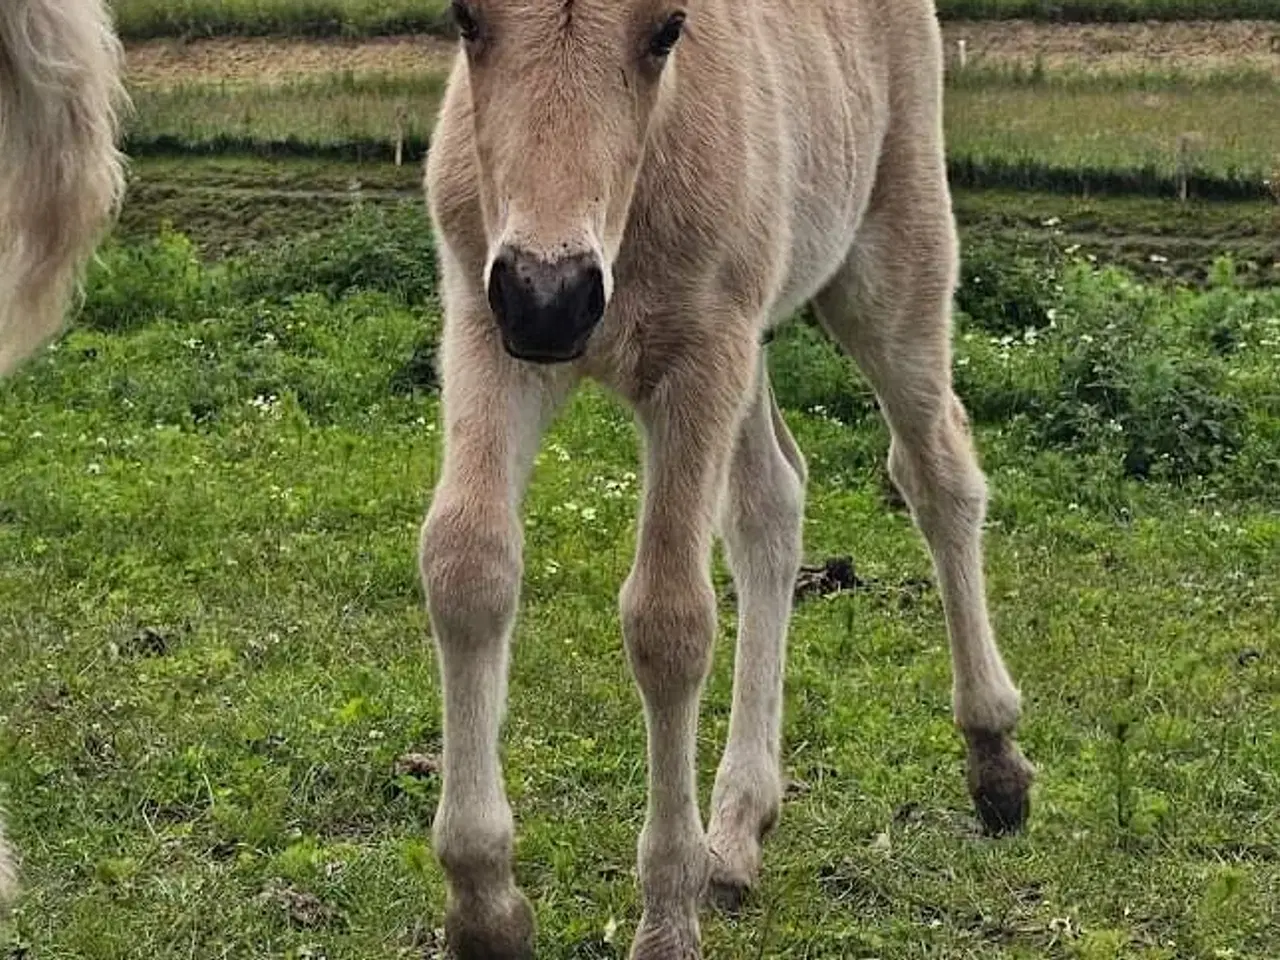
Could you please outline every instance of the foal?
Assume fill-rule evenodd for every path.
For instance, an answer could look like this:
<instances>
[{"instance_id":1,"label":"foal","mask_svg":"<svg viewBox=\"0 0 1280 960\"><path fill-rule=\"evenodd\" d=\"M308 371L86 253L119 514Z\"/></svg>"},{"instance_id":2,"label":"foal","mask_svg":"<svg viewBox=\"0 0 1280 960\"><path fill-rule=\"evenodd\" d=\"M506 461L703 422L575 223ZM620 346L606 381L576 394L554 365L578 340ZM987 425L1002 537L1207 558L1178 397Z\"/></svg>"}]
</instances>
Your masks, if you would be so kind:
<instances>
[{"instance_id":1,"label":"foal","mask_svg":"<svg viewBox=\"0 0 1280 960\"><path fill-rule=\"evenodd\" d=\"M800 550L806 466L773 400L759 343L765 333L812 299L827 330L857 361L873 385L893 435L888 466L932 552L954 656L954 715L968 742L969 787L985 823L996 832L1020 826L1032 772L1012 740L1020 699L993 640L986 607L981 540L986 487L950 377L950 304L958 262L941 133L941 41L932 0L455 0L460 40L424 183L440 251L446 320L442 347L444 466L421 536L421 570L442 667L444 698L443 788L433 836L449 885L448 938L460 958L522 958L532 956L533 912L513 881L513 821L497 756L510 642L522 574L520 504L541 434L580 377L601 381L633 405L643 434L645 480L635 563L620 593L622 634L646 711L650 800L638 851L643 911L632 960L699 957L698 899L709 889L719 900L737 901L758 876L762 837L778 818L783 791L779 756L785 638ZM709 563L716 533L724 539L736 584L740 616L730 733L703 833L695 780L695 732L717 619Z\"/></svg>"},{"instance_id":2,"label":"foal","mask_svg":"<svg viewBox=\"0 0 1280 960\"><path fill-rule=\"evenodd\" d=\"M4 377L62 327L74 281L114 216L124 185L122 158L117 149L119 111L127 104L121 80L121 52L102 0L0 0L0 377ZM14 870L0 825L0 906L10 899L16 887Z\"/></svg>"}]
</instances>

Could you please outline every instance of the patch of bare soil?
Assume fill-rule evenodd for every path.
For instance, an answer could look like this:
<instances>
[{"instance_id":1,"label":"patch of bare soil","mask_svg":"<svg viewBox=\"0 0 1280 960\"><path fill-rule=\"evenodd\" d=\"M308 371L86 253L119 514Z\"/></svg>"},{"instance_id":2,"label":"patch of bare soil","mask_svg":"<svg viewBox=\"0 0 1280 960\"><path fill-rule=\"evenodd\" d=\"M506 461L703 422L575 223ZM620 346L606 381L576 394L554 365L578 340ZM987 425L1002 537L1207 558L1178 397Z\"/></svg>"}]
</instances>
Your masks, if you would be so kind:
<instances>
[{"instance_id":1,"label":"patch of bare soil","mask_svg":"<svg viewBox=\"0 0 1280 960\"><path fill-rule=\"evenodd\" d=\"M1026 21L982 22L961 21L943 24L949 65L954 66L958 56L958 41L965 40L969 65L1019 65L1030 68L1039 59L1046 69L1126 73L1174 70L1205 73L1249 69L1265 71L1280 76L1280 23L1261 21L1201 21L1094 24L1049 24Z\"/></svg>"},{"instance_id":2,"label":"patch of bare soil","mask_svg":"<svg viewBox=\"0 0 1280 960\"><path fill-rule=\"evenodd\" d=\"M165 87L190 83L232 83L263 84L287 82L323 75L348 72L359 75L383 74L401 76L447 73L456 47L450 42L429 35L356 39L215 38L191 41L157 40L127 44L126 51L127 73L131 87Z\"/></svg>"}]
</instances>

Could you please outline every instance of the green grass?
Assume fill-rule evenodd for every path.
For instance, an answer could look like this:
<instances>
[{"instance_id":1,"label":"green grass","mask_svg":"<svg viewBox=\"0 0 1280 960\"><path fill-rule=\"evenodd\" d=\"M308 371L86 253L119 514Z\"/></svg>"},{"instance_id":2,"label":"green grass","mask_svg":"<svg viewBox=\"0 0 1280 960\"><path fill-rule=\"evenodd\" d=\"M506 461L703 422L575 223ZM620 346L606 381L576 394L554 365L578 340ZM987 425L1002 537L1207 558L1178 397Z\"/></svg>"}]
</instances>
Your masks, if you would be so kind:
<instances>
[{"instance_id":1,"label":"green grass","mask_svg":"<svg viewBox=\"0 0 1280 960\"><path fill-rule=\"evenodd\" d=\"M1171 180L1179 169L1179 138L1190 135L1190 168L1226 180L1261 181L1273 175L1280 164L1280 130L1268 120L1280 103L1280 89L1260 79L1244 84L1133 85L1104 79L1037 83L974 82L950 87L947 96L947 135L951 156L981 163L1027 163L1064 170L1148 171Z\"/></svg>"},{"instance_id":2,"label":"green grass","mask_svg":"<svg viewBox=\"0 0 1280 960\"><path fill-rule=\"evenodd\" d=\"M436 395L411 387L438 329L429 243L368 209L348 225L267 255L206 270L179 238L104 250L77 330L0 391L1 778L28 880L28 895L5 934L9 955L49 958L436 957L443 887L425 837L439 783L395 773L398 755L439 749L439 692L416 580L416 533L439 463ZM1280 650L1276 645L1280 489L1280 292L1238 290L1225 263L1210 291L1163 291L1079 267L1015 265L1000 259L967 276L956 368L994 487L988 544L992 608L1004 649L1027 698L1022 741L1040 769L1031 832L1004 843L974 837L949 707L949 675L941 609L919 538L882 497L886 436L860 380L809 327L797 323L769 348L779 394L813 469L805 544L810 558L852 553L869 588L799 606L792 634L784 762L806 788L792 796L767 854L763 890L741 919L706 918L707 957L1269 958L1280 919ZM620 649L614 602L632 550L637 463L631 418L598 389L582 391L545 443L526 508L527 571L505 741L507 780L519 820L519 877L536 901L544 958L620 958L639 914L632 865L643 804L643 719ZM727 726L733 612L726 601L699 745L704 792ZM1140 482L1129 452L1163 439L1174 443Z\"/></svg>"},{"instance_id":3,"label":"green grass","mask_svg":"<svg viewBox=\"0 0 1280 960\"><path fill-rule=\"evenodd\" d=\"M133 93L137 113L129 130L130 142L146 142L166 138L190 150L223 142L251 144L293 142L303 146L324 148L357 142L391 144L400 130L420 148L430 137L446 78L433 76L409 78L337 76L258 87L194 84L161 90L143 89Z\"/></svg>"},{"instance_id":4,"label":"green grass","mask_svg":"<svg viewBox=\"0 0 1280 960\"><path fill-rule=\"evenodd\" d=\"M334 35L373 35L414 31L443 32L447 31L447 0L112 0L122 34L129 38L247 34ZM948 19L1116 20L1280 18L1276 0L1031 0L939 0L939 15Z\"/></svg>"}]
</instances>

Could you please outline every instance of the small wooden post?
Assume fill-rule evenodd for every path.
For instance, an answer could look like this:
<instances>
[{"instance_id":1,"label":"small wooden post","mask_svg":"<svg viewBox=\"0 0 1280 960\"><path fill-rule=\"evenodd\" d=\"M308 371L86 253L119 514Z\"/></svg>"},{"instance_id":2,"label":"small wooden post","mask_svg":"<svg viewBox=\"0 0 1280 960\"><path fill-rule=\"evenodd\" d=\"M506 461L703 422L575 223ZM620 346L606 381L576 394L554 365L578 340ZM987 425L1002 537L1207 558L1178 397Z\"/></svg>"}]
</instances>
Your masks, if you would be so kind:
<instances>
[{"instance_id":1,"label":"small wooden post","mask_svg":"<svg viewBox=\"0 0 1280 960\"><path fill-rule=\"evenodd\" d=\"M1183 133L1178 138L1177 178L1180 202L1186 203L1189 195L1190 153L1191 146L1189 134Z\"/></svg>"},{"instance_id":2,"label":"small wooden post","mask_svg":"<svg viewBox=\"0 0 1280 960\"><path fill-rule=\"evenodd\" d=\"M959 69L964 70L967 66L967 42L964 38L957 40L957 47L958 65Z\"/></svg>"},{"instance_id":3,"label":"small wooden post","mask_svg":"<svg viewBox=\"0 0 1280 960\"><path fill-rule=\"evenodd\" d=\"M395 166L400 167L403 163L403 157L407 120L407 107L402 103L397 107L396 121Z\"/></svg>"}]
</instances>

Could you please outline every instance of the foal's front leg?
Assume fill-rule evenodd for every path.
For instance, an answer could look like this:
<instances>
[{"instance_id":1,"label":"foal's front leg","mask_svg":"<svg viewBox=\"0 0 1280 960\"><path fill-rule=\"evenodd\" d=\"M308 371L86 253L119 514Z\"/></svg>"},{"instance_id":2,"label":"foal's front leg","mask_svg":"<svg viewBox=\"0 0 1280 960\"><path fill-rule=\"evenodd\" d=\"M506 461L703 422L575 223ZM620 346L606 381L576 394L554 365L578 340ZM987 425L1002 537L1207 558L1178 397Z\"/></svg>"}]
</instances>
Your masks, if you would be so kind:
<instances>
[{"instance_id":1,"label":"foal's front leg","mask_svg":"<svg viewBox=\"0 0 1280 960\"><path fill-rule=\"evenodd\" d=\"M754 358L741 356L708 363L687 380L673 373L639 408L646 444L646 483L635 564L620 595L623 632L630 662L644 702L648 734L649 794L647 815L638 850L644 914L632 948L632 960L688 960L700 956L697 908L709 875L709 858L698 806L696 776L696 736L700 695L709 668L716 625L716 604L710 576L712 531Z\"/></svg>"},{"instance_id":2,"label":"foal's front leg","mask_svg":"<svg viewBox=\"0 0 1280 960\"><path fill-rule=\"evenodd\" d=\"M518 506L544 425L573 381L570 372L530 367L507 358L490 331L491 321L476 312L474 324L463 318L446 326L443 349L444 466L421 536L421 571L441 667L444 696L442 791L434 827L434 844L448 881L447 937L453 954L463 960L525 960L533 955L534 919L529 903L516 887L512 873L514 820L504 790L498 752L499 729L505 707L509 642L522 578L522 536Z\"/></svg>"}]
</instances>

